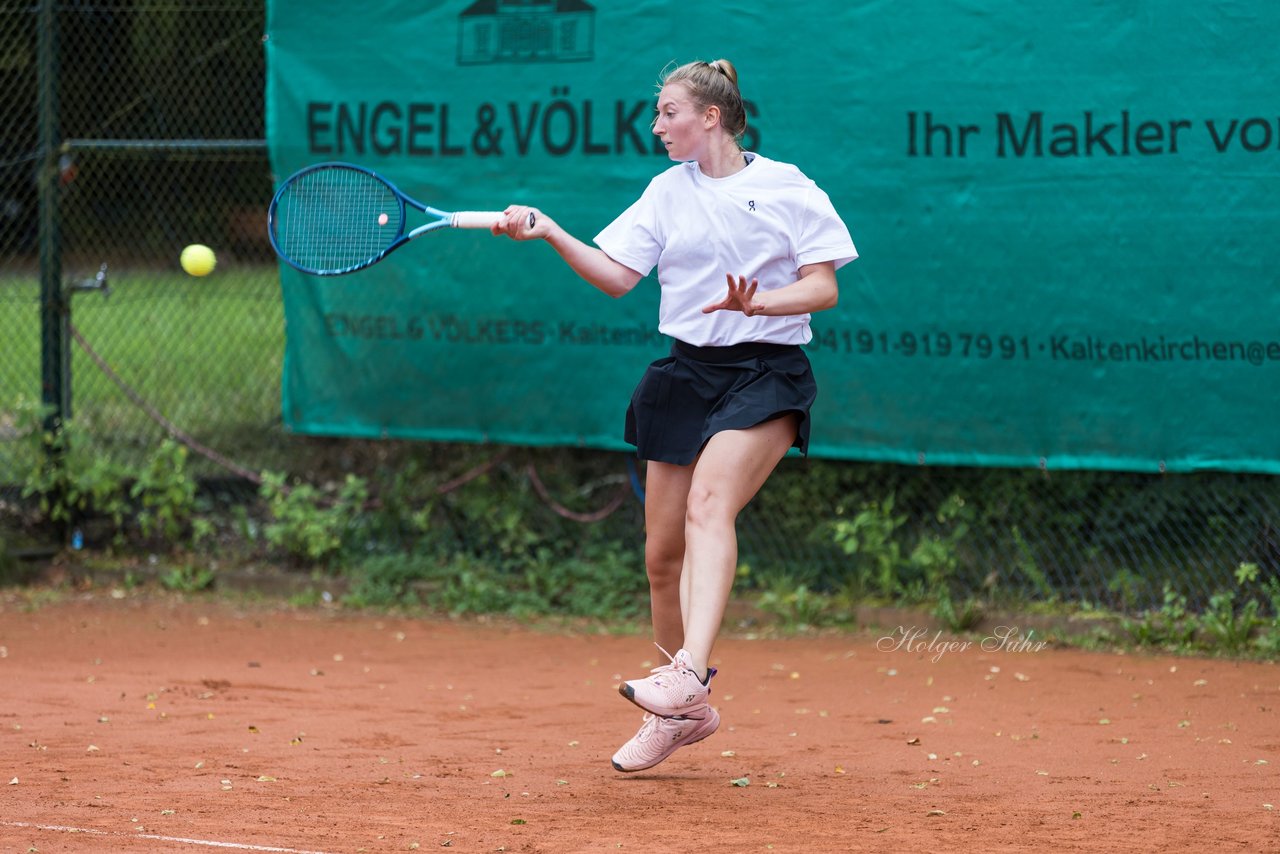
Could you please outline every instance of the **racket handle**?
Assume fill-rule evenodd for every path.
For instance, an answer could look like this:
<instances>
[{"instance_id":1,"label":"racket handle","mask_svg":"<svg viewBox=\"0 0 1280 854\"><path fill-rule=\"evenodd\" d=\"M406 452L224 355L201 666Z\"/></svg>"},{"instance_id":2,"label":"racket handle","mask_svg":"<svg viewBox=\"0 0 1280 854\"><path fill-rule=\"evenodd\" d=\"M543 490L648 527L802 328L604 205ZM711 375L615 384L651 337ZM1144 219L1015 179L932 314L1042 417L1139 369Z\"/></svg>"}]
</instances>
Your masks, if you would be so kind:
<instances>
[{"instance_id":1,"label":"racket handle","mask_svg":"<svg viewBox=\"0 0 1280 854\"><path fill-rule=\"evenodd\" d=\"M456 228L489 229L503 218L505 214L498 212L472 211L463 211L452 214L451 225ZM534 213L530 211L528 219L528 227L532 229L536 220Z\"/></svg>"},{"instance_id":2,"label":"racket handle","mask_svg":"<svg viewBox=\"0 0 1280 854\"><path fill-rule=\"evenodd\" d=\"M458 228L481 229L489 229L503 218L503 214L499 212L471 211L463 211L452 214L451 226Z\"/></svg>"}]
</instances>

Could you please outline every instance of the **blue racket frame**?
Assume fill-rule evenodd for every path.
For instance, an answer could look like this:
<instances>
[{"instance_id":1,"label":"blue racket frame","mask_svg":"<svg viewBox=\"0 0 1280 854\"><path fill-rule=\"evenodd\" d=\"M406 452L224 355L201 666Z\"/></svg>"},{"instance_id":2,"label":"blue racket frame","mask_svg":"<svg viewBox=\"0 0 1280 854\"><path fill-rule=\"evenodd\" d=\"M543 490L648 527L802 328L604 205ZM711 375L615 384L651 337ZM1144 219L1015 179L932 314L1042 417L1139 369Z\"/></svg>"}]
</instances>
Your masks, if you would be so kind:
<instances>
[{"instance_id":1,"label":"blue racket frame","mask_svg":"<svg viewBox=\"0 0 1280 854\"><path fill-rule=\"evenodd\" d=\"M311 275L328 277L345 275L370 267L418 236L431 231L456 227L485 228L501 215L496 212L473 212L453 213L424 204L402 192L393 182L372 169L346 162L333 161L310 165L292 174L278 188L268 209L268 235L273 249L281 260L301 272ZM312 173L333 170L351 170L373 178L389 190L398 206L398 229L391 242L384 248L356 263L334 268L317 268L300 262L290 256L278 238L281 202L297 183ZM436 219L406 232L407 219L405 214L408 206ZM530 214L530 227L535 218Z\"/></svg>"}]
</instances>

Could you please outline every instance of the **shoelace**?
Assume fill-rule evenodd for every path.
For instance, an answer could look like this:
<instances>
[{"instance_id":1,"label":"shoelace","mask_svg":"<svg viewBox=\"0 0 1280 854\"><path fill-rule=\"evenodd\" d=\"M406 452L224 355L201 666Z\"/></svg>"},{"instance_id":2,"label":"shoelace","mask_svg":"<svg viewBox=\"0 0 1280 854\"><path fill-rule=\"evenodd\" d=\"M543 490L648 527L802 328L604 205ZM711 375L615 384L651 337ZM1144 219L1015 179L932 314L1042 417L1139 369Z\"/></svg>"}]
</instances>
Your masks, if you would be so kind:
<instances>
[{"instance_id":1,"label":"shoelace","mask_svg":"<svg viewBox=\"0 0 1280 854\"><path fill-rule=\"evenodd\" d=\"M664 674L668 671L681 669L681 665L677 665L672 654L655 642L654 645L669 659L668 663L651 669L651 674ZM709 666L708 670L707 683L709 683L711 678L717 673L717 669ZM651 676L657 684L662 684L661 678L655 678Z\"/></svg>"},{"instance_id":2,"label":"shoelace","mask_svg":"<svg viewBox=\"0 0 1280 854\"><path fill-rule=\"evenodd\" d=\"M669 663L652 669L651 672L658 672L658 671L675 667L674 656L671 654L657 643L655 641L654 645L668 658Z\"/></svg>"},{"instance_id":3,"label":"shoelace","mask_svg":"<svg viewBox=\"0 0 1280 854\"><path fill-rule=\"evenodd\" d=\"M662 684L661 676L666 674L667 671L672 671L680 669L680 666L675 663L674 656L655 642L654 644L669 660L667 664L663 664L651 669L650 673L656 675L650 677L657 684Z\"/></svg>"}]
</instances>

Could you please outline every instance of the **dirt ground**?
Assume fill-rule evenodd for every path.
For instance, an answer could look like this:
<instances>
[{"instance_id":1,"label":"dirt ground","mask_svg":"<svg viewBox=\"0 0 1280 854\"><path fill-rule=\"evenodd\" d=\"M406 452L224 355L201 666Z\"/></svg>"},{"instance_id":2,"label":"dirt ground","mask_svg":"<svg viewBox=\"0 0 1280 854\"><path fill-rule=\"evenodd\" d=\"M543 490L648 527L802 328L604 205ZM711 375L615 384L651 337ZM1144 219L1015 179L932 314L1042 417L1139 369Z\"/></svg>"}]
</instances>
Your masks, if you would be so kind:
<instances>
[{"instance_id":1,"label":"dirt ground","mask_svg":"<svg viewBox=\"0 0 1280 854\"><path fill-rule=\"evenodd\" d=\"M717 647L713 701L724 718L719 732L648 772L624 775L611 770L609 756L640 724L640 713L614 692L618 680L646 674L660 656L643 634L631 636L194 599L73 593L36 607L0 597L0 850L7 852L187 851L386 852L449 848L464 852L1015 851L1256 851L1280 848L1280 673L1273 664L1099 653L1037 647L1036 636L950 636L904 626L852 634L760 639L728 634Z\"/></svg>"}]
</instances>

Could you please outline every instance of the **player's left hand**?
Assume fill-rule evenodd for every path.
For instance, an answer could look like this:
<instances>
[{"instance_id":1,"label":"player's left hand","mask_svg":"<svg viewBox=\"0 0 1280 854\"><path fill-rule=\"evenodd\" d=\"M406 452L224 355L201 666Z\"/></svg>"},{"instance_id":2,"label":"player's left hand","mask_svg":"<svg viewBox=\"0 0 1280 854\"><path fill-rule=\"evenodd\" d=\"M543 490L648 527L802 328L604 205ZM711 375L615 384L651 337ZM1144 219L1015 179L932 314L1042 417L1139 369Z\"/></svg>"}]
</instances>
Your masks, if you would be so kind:
<instances>
[{"instance_id":1,"label":"player's left hand","mask_svg":"<svg viewBox=\"0 0 1280 854\"><path fill-rule=\"evenodd\" d=\"M758 286L758 279L751 279L749 285L745 276L738 276L736 280L733 274L727 274L728 293L724 300L705 306L701 311L706 314L721 310L740 311L747 316L752 316L763 312L766 306L755 297Z\"/></svg>"}]
</instances>

